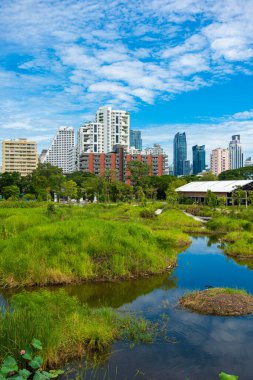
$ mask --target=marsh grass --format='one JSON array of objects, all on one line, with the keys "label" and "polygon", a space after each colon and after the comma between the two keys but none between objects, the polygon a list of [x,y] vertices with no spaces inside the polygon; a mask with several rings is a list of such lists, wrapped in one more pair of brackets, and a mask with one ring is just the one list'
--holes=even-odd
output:
[{"label": "marsh grass", "polygon": [[47,366],[54,366],[68,359],[87,355],[91,358],[93,354],[102,353],[110,349],[112,342],[117,339],[132,340],[138,342],[146,342],[152,340],[154,330],[149,322],[141,318],[137,318],[133,316],[116,314],[112,309],[104,307],[98,308],[90,308],[86,305],[80,303],[76,297],[70,296],[63,290],[52,292],[45,290],[41,290],[36,292],[23,292],[13,296],[10,301],[9,308],[5,309],[0,315],[0,357],[2,359],[8,355],[12,355],[19,360],[19,352],[35,336],[42,342],[44,359]]},{"label": "marsh grass", "polygon": [[[145,219],[140,216],[140,212],[143,208],[139,206],[117,205],[88,205],[84,207],[66,206],[58,206],[52,215],[48,215],[46,207],[30,209],[0,209],[0,230],[3,238],[0,244],[0,285],[10,287],[70,283],[94,280],[111,280],[137,277],[162,272],[175,261],[177,252],[191,242],[187,234],[183,233],[182,229],[198,228],[199,223],[183,214],[178,210],[167,210],[153,219]],[[150,206],[155,210],[158,206],[154,204]]]}]

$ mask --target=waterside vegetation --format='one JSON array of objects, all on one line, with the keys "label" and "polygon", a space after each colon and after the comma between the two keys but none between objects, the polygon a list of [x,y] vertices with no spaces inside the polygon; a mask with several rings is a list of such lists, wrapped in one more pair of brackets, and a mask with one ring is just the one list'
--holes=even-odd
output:
[{"label": "waterside vegetation", "polygon": [[140,342],[151,342],[155,333],[155,328],[147,321],[142,318],[116,313],[110,308],[105,307],[97,308],[90,308],[85,304],[80,303],[77,298],[69,295],[63,290],[51,292],[44,289],[34,292],[22,292],[13,296],[10,300],[8,306],[0,315],[0,360],[12,355],[20,365],[24,359],[20,357],[20,348],[24,349],[28,342],[32,341],[35,335],[41,341],[43,348],[41,354],[43,361],[43,368],[53,367],[71,358],[87,355],[91,358],[98,354],[110,350],[111,343],[118,339],[130,340]]},{"label": "waterside vegetation", "polygon": [[[198,231],[201,227],[200,223],[184,215],[181,211],[168,209],[163,211],[161,215],[154,215],[155,210],[162,206],[158,204],[152,204],[148,207],[136,206],[124,204],[108,205],[89,204],[82,207],[60,205],[56,207],[52,204],[48,206],[38,204],[38,208],[0,208],[0,286],[9,287],[72,283],[84,281],[94,281],[124,279],[150,275],[156,273],[161,273],[175,265],[177,253],[190,243],[190,237],[182,231]],[[149,212],[143,214],[144,209]]]}]

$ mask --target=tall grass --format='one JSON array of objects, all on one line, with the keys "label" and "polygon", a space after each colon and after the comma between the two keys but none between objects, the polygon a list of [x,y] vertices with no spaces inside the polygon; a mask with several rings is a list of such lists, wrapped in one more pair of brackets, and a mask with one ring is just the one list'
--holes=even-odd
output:
[{"label": "tall grass", "polygon": [[19,358],[18,352],[35,337],[42,342],[44,359],[46,364],[51,366],[73,357],[91,354],[94,352],[103,352],[110,348],[111,343],[116,339],[131,339],[144,341],[149,339],[152,335],[149,322],[142,319],[138,319],[128,316],[122,316],[118,315],[109,308],[104,308],[92,309],[85,305],[81,305],[76,297],[72,297],[68,295],[62,290],[54,292],[50,292],[46,290],[42,290],[35,292],[23,292],[12,297],[9,308],[0,314],[0,360],[9,355]]},{"label": "tall grass", "polygon": [[175,261],[177,249],[190,243],[189,237],[182,232],[182,228],[198,227],[198,223],[177,210],[168,210],[150,221],[140,217],[141,208],[127,205],[109,206],[89,205],[85,207],[58,207],[55,214],[49,216],[45,208],[39,209],[12,209],[0,210],[2,234],[3,239],[0,243],[0,285],[13,287],[20,286],[69,283],[87,280],[99,280],[123,278],[130,278],[155,273],[160,273]]}]

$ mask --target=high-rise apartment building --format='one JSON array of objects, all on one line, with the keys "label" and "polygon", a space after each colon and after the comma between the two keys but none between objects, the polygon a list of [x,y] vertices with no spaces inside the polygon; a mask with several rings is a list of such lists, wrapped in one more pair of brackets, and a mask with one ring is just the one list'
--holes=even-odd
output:
[{"label": "high-rise apartment building", "polygon": [[37,145],[35,141],[30,141],[24,138],[12,140],[4,140],[2,143],[2,172],[20,172],[21,176],[25,176],[29,174],[36,169],[38,162]]},{"label": "high-rise apartment building", "polygon": [[[189,174],[190,168],[189,163],[186,164],[187,158],[187,147],[186,136],[185,132],[183,133],[177,133],[174,138],[173,160],[174,161],[173,166],[174,164],[174,175],[176,176],[185,175]],[[188,171],[187,173],[185,172]]]},{"label": "high-rise apartment building", "polygon": [[56,136],[54,137],[50,146],[44,158],[43,162],[47,162],[54,166],[56,166],[62,169],[64,174],[68,173],[69,167],[68,161],[69,159],[69,152],[75,145],[75,135],[74,128],[70,127],[60,127],[57,132]]},{"label": "high-rise apartment building", "polygon": [[243,159],[242,146],[240,140],[240,135],[234,135],[233,134],[232,139],[229,144],[229,155],[230,165],[230,169],[237,169],[243,167]]},{"label": "high-rise apartment building", "polygon": [[130,115],[128,112],[121,110],[114,110],[110,107],[104,106],[106,107],[101,107],[97,110],[96,115],[96,123],[102,124],[103,128],[103,137],[102,135],[103,143],[103,152],[106,153],[113,151],[114,145],[118,144],[122,145],[125,149],[129,149],[130,137]]},{"label": "high-rise apartment building", "polygon": [[163,149],[160,144],[155,144],[151,147],[148,147],[144,149],[145,154],[161,155],[165,154]]},{"label": "high-rise apartment building", "polygon": [[43,149],[40,154],[39,157],[39,163],[43,163],[47,152],[47,149]]},{"label": "high-rise apartment building", "polygon": [[77,142],[77,146],[78,154],[85,153],[99,153],[104,152],[104,134],[103,125],[100,123],[88,122],[90,123],[86,123],[81,127],[79,128],[78,133]]},{"label": "high-rise apartment building", "polygon": [[205,145],[200,146],[196,145],[192,147],[193,157],[193,174],[195,175],[200,173],[204,171],[205,169]]},{"label": "high-rise apartment building", "polygon": [[211,168],[211,172],[217,176],[222,172],[228,170],[229,170],[230,166],[229,165],[229,150],[227,149],[217,148],[213,150],[212,149],[210,164]]},{"label": "high-rise apartment building", "polygon": [[245,168],[246,167],[251,166],[253,165],[251,158],[252,157],[248,157],[248,159],[247,157],[244,163]]},{"label": "high-rise apartment building", "polygon": [[130,147],[137,149],[141,151],[142,149],[142,142],[141,131],[139,130],[130,130]]}]

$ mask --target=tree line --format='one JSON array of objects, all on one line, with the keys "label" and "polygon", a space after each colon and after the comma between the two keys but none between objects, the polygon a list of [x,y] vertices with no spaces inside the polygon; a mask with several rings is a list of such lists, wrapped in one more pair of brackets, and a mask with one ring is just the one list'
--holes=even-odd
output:
[{"label": "tree line", "polygon": [[169,200],[171,204],[181,202],[175,189],[189,182],[196,181],[205,181],[241,179],[246,179],[253,178],[253,166],[227,171],[222,173],[217,177],[209,172],[205,173],[200,176],[184,176],[180,178],[168,175],[154,176],[149,175],[150,167],[146,164],[141,162],[133,161],[128,164],[128,179],[131,184],[121,182],[116,179],[116,173],[112,170],[107,170],[99,177],[91,173],[77,171],[70,174],[64,175],[61,169],[48,163],[41,164],[29,175],[22,177],[18,172],[10,173],[7,172],[0,175],[0,196],[4,199],[9,199],[16,200],[21,198],[24,200],[30,200],[47,201],[54,200],[54,197],[66,199],[82,199],[93,202],[95,195],[100,202],[108,202],[127,201],[135,199],[141,202],[146,199]]}]

